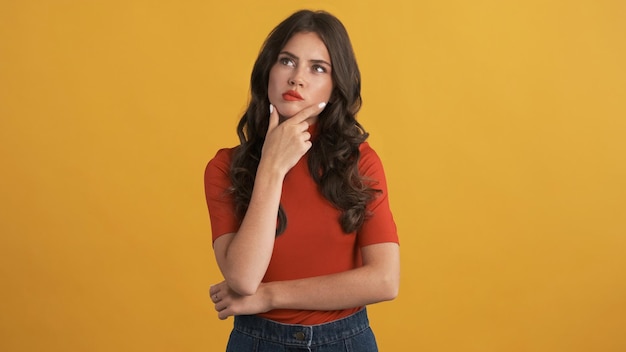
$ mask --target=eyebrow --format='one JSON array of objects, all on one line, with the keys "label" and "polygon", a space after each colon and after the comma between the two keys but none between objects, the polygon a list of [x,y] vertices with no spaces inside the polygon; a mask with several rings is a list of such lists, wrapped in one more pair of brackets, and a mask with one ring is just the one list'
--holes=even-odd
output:
[{"label": "eyebrow", "polygon": [[[332,65],[328,62],[324,60],[320,59],[312,59],[314,60],[309,60],[309,62],[314,63],[320,64],[324,64],[330,67],[332,67]],[[300,58],[294,54],[290,52],[286,51],[283,51],[278,54],[286,55],[298,61],[300,60]]]}]

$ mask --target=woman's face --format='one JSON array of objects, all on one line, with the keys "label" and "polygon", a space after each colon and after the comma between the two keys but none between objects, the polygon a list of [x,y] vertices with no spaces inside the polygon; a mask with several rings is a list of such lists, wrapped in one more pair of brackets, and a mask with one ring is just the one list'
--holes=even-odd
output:
[{"label": "woman's face", "polygon": [[268,89],[268,97],[270,102],[278,111],[282,119],[289,118],[308,106],[316,105],[322,102],[328,102],[333,89],[332,73],[332,65],[327,48],[317,34],[312,32],[304,32],[293,35],[280,52],[276,61],[270,71]]}]

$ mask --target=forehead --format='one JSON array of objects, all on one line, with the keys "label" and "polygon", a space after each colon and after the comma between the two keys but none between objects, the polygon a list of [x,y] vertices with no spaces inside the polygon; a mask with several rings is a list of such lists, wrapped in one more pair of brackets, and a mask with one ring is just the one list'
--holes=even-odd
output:
[{"label": "forehead", "polygon": [[301,32],[295,34],[291,37],[281,51],[286,51],[295,55],[304,60],[322,60],[330,62],[330,56],[326,46],[317,33],[313,32]]}]

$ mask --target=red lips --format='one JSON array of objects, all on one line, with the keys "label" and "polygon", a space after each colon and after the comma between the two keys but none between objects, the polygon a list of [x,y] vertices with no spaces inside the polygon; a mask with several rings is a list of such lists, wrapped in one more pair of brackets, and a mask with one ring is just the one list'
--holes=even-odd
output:
[{"label": "red lips", "polygon": [[300,94],[296,91],[294,90],[290,90],[282,94],[283,99],[287,101],[297,101],[304,100]]}]

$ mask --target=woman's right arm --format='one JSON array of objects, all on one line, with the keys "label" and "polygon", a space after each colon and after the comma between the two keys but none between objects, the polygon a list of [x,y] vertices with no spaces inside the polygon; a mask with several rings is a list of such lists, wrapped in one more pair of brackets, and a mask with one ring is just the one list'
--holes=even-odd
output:
[{"label": "woman's right arm", "polygon": [[287,173],[311,147],[310,136],[307,129],[325,105],[320,104],[309,107],[280,124],[278,111],[274,108],[270,114],[268,130],[262,152],[248,209],[237,232],[220,236],[213,243],[217,263],[228,286],[237,293],[243,295],[252,295],[256,292],[265,274],[272,255],[276,230],[276,224],[284,177]]}]

